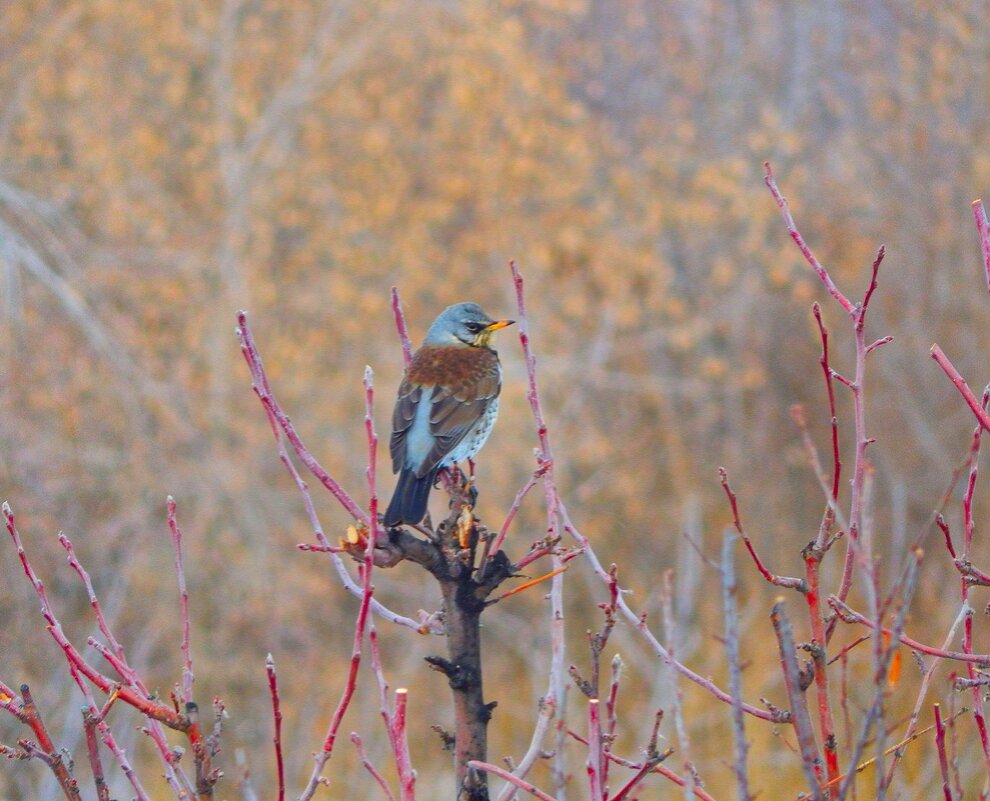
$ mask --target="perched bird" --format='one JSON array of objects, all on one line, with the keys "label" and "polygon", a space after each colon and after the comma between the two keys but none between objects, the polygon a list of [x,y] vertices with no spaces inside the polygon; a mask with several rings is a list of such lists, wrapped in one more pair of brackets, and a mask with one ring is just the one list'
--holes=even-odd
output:
[{"label": "perched bird", "polygon": [[419,523],[425,515],[430,491],[439,470],[474,456],[488,438],[497,416],[501,383],[501,368],[497,353],[490,346],[492,334],[497,330],[512,324],[513,320],[493,320],[477,304],[468,302],[449,306],[438,316],[429,329],[422,345],[412,358],[399,388],[393,414],[393,427],[390,444],[394,472],[399,472],[398,483],[384,517],[385,526]]}]

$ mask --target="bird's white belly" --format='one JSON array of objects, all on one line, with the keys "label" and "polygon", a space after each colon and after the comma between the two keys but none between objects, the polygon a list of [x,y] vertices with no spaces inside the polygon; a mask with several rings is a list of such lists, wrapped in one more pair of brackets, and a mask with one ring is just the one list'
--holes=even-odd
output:
[{"label": "bird's white belly", "polygon": [[497,417],[499,405],[499,398],[497,397],[490,401],[484,413],[474,426],[441,462],[441,466],[448,467],[471,458],[476,454],[488,439]]}]

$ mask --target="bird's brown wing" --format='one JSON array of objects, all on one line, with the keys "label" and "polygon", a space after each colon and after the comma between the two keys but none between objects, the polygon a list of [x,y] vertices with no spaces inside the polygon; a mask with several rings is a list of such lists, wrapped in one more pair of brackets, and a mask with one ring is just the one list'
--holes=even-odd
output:
[{"label": "bird's brown wing", "polygon": [[490,403],[498,396],[500,389],[500,378],[497,371],[470,387],[452,390],[440,386],[434,390],[430,420],[431,424],[431,432],[435,438],[435,443],[421,470],[428,470],[440,462],[459,444],[485,413]]},{"label": "bird's brown wing", "polygon": [[424,476],[455,448],[482,416],[492,400],[498,396],[501,383],[500,368],[497,355],[492,350],[468,348],[444,349],[423,347],[415,356],[400,387],[393,413],[393,427],[390,445],[394,473],[405,465],[405,441],[420,402],[431,402],[430,424],[435,443],[429,454],[417,468],[417,476]]},{"label": "bird's brown wing", "polygon": [[[420,398],[424,390],[422,386],[414,384],[406,376],[401,383],[393,411],[392,426],[392,433],[390,439],[390,450],[393,466],[393,473],[397,473],[404,466],[405,458],[405,441],[408,430],[412,424]],[[427,393],[432,390],[427,388]]]}]

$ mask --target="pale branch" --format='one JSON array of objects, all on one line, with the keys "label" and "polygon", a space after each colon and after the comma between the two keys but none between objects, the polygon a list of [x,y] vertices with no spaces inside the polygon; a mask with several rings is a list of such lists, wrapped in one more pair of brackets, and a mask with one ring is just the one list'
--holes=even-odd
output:
[{"label": "pale branch", "polygon": [[190,632],[189,599],[186,583],[182,551],[182,533],[176,518],[176,503],[170,494],[166,499],[167,513],[167,519],[175,555],[175,568],[180,596],[179,603],[180,618],[182,630],[181,651],[183,658],[183,681],[181,698],[184,703],[192,703],[194,677],[190,643]]},{"label": "pale branch", "polygon": [[801,688],[800,674],[791,627],[782,597],[775,604],[771,613],[771,619],[778,643],[780,654],[782,671],[789,701],[791,722],[794,727],[798,742],[803,770],[811,791],[811,797],[816,801],[821,801],[824,797],[820,788],[822,781],[822,761],[818,751],[807,707],[806,698]]},{"label": "pale branch", "polygon": [[729,669],[729,682],[732,699],[732,724],[734,751],[733,769],[737,785],[739,801],[748,801],[752,798],[749,788],[747,760],[749,745],[746,739],[744,715],[742,705],[741,670],[739,649],[738,614],[736,599],[737,587],[735,577],[733,551],[735,536],[730,530],[726,530],[723,535],[722,555],[720,564],[723,611],[724,641]]}]

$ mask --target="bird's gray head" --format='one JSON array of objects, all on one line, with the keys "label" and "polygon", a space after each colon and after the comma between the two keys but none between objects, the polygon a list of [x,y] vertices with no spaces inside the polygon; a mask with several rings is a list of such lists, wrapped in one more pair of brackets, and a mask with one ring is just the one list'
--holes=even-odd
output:
[{"label": "bird's gray head", "polygon": [[447,307],[436,319],[428,330],[423,344],[438,345],[461,345],[479,347],[487,347],[494,331],[512,324],[513,320],[493,320],[477,303],[465,302]]}]

